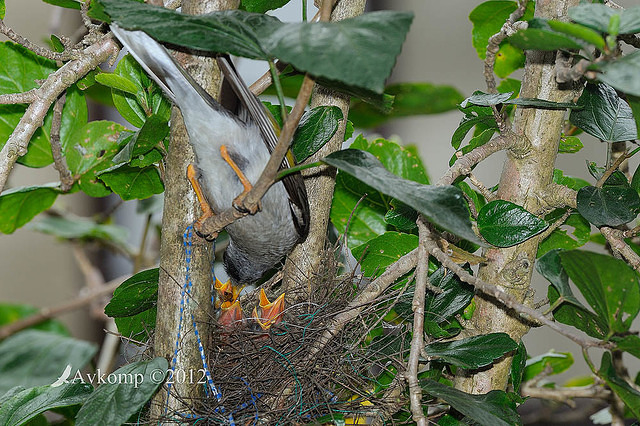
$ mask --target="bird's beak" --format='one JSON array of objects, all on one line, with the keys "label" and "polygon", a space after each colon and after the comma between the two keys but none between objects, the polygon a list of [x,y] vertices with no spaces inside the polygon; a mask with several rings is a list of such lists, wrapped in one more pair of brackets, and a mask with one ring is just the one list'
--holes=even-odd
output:
[{"label": "bird's beak", "polygon": [[230,281],[223,283],[216,278],[216,281],[214,285],[217,294],[216,303],[216,308],[222,308],[223,304],[228,302],[229,305],[233,304],[237,299],[243,287],[233,286]]},{"label": "bird's beak", "polygon": [[235,302],[223,302],[220,307],[221,311],[220,315],[218,319],[218,323],[225,329],[234,327],[237,323],[241,322],[244,318],[243,314],[242,309],[238,300],[233,301]]},{"label": "bird's beak", "polygon": [[258,307],[254,307],[253,313],[253,317],[263,330],[268,330],[271,326],[280,322],[282,313],[284,310],[284,293],[279,296],[274,302],[270,302],[263,289],[261,289],[259,299],[260,299]]}]

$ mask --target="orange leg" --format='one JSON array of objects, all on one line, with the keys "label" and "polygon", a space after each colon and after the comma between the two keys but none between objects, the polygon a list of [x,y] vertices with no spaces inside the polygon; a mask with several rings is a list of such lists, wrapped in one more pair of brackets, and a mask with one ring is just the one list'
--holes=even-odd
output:
[{"label": "orange leg", "polygon": [[[194,225],[196,232],[200,235],[199,231],[206,220],[214,215],[214,213],[207,201],[198,180],[198,173],[196,167],[192,164],[190,164],[187,169],[187,177],[193,188],[203,213],[199,218]],[[209,235],[204,238],[210,240],[217,236],[213,236]]]},{"label": "orange leg", "polygon": [[238,210],[244,212],[249,212],[250,214],[254,214],[261,209],[260,202],[253,211],[246,208],[243,202],[248,192],[252,189],[252,185],[246,177],[242,171],[235,162],[230,156],[226,146],[222,145],[220,148],[221,156],[229,165],[237,175],[244,188],[241,194],[236,197],[233,202],[233,206]]}]

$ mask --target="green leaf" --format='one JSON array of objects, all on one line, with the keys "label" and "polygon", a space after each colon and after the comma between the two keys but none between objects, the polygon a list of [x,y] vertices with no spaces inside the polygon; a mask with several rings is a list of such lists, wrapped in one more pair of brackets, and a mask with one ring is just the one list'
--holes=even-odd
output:
[{"label": "green leaf", "polygon": [[605,84],[588,84],[585,88],[577,103],[584,108],[577,110],[573,110],[570,115],[570,122],[600,140],[610,142],[616,142],[634,140],[637,136],[636,126],[631,108],[624,100],[619,97],[613,88]]},{"label": "green leaf", "polygon": [[381,95],[384,89],[384,82],[389,75],[399,53],[413,18],[412,13],[387,11],[373,12],[336,22],[305,23],[283,23],[271,16],[237,11],[216,12],[205,15],[188,15],[165,9],[130,1],[114,0],[99,0],[107,14],[122,27],[129,29],[141,29],[158,40],[197,50],[220,53],[228,53],[249,58],[267,60],[277,58],[315,76],[370,90]]},{"label": "green leaf", "polygon": [[39,186],[21,187],[5,190],[0,196],[0,232],[6,234],[10,234],[27,223],[37,215],[52,206],[59,193],[57,188],[58,183]]},{"label": "green leaf", "polygon": [[640,97],[630,95],[626,95],[626,99],[630,106],[636,123],[636,129],[640,128]]},{"label": "green leaf", "polygon": [[516,393],[520,393],[520,386],[523,380],[524,371],[526,366],[527,358],[527,352],[524,344],[521,340],[517,349],[513,356],[510,373],[510,377],[513,388]]},{"label": "green leaf", "polygon": [[4,0],[0,0],[0,19],[4,19],[5,17],[6,9]]},{"label": "green leaf", "polygon": [[496,360],[501,358],[506,354],[517,349],[518,345],[505,333],[489,333],[491,334],[482,335],[446,342],[437,342],[425,345],[425,353],[431,357],[437,357],[450,364],[466,369],[477,369],[491,364]]},{"label": "green leaf", "polygon": [[[169,132],[168,120],[154,114],[147,118],[140,130],[134,133],[125,146],[113,158],[114,163],[128,162],[132,160],[143,156],[151,151],[155,147],[162,143]],[[160,159],[163,157],[160,153]]]},{"label": "green leaf", "polygon": [[578,109],[583,108],[579,105],[571,102],[556,102],[535,98],[516,98],[503,102],[506,104],[511,104],[516,105],[522,107],[529,107],[543,109],[550,109],[554,110],[561,109]]},{"label": "green leaf", "polygon": [[635,96],[640,96],[640,82],[635,78],[640,71],[640,51],[635,51],[614,61],[604,62],[598,65],[601,72],[597,75],[598,80],[605,83],[622,92]]},{"label": "green leaf", "polygon": [[606,226],[618,226],[632,221],[637,215],[640,210],[640,198],[637,192],[630,187],[614,186],[604,186],[600,188],[592,186],[587,186],[579,190],[577,196],[577,208],[579,213],[586,219],[597,227]]},{"label": "green leaf", "polygon": [[561,250],[555,249],[548,252],[543,256],[539,258],[536,264],[536,270],[553,285],[563,300],[576,306],[583,307],[574,295],[569,284],[569,278],[561,263],[560,254]]},{"label": "green leaf", "polygon": [[[19,304],[0,303],[0,326],[12,323],[21,319],[29,317],[38,313],[39,309],[29,305]],[[49,319],[28,328],[31,329],[35,329],[59,334],[65,336],[70,336],[70,333],[64,324],[57,320]]]},{"label": "green leaf", "polygon": [[[0,46],[0,90],[0,94],[5,94],[25,92],[39,86],[38,81],[46,79],[49,75],[57,69],[55,62],[39,56],[24,48],[11,42],[2,42]],[[50,127],[53,113],[49,112],[45,117],[43,125],[36,130],[29,143],[27,154],[18,159],[18,163],[31,167],[45,167],[53,162],[50,145]],[[26,111],[27,105],[0,105],[0,148],[4,145]]]},{"label": "green leaf", "polygon": [[496,58],[494,66],[494,72],[498,77],[503,78],[507,77],[517,70],[524,67],[525,61],[525,56],[522,50],[507,43],[503,43],[496,55]]},{"label": "green leaf", "polygon": [[428,83],[396,83],[385,87],[385,94],[393,96],[393,106],[389,111],[385,111],[367,102],[353,98],[349,110],[349,118],[358,128],[371,128],[379,126],[394,118],[420,115],[435,114],[452,110],[462,101],[463,97],[458,90],[451,86],[441,85],[435,85]]},{"label": "green leaf", "polygon": [[68,146],[73,144],[75,135],[79,135],[80,129],[86,125],[88,121],[88,112],[86,100],[83,92],[75,85],[67,90],[65,102],[61,119],[60,135],[63,152],[66,152]]},{"label": "green leaf", "polygon": [[418,215],[415,210],[396,200],[391,200],[389,210],[385,213],[384,218],[385,223],[394,227],[401,231],[410,232],[417,228],[416,222]]},{"label": "green leaf", "polygon": [[333,136],[338,129],[339,123],[343,118],[342,110],[336,106],[319,106],[307,112],[302,117],[293,137],[291,148],[297,163],[300,163],[315,153],[327,143]]},{"label": "green leaf", "polygon": [[597,32],[587,27],[577,24],[554,20],[548,20],[547,23],[551,29],[583,40],[593,45],[604,52],[606,44],[604,38]]},{"label": "green leaf", "polygon": [[134,341],[147,342],[155,327],[156,322],[157,310],[156,308],[152,308],[135,315],[127,317],[118,317],[114,318],[119,334]]},{"label": "green leaf", "polygon": [[239,8],[248,12],[263,13],[268,12],[266,11],[277,9],[287,4],[291,0],[242,0]]},{"label": "green leaf", "polygon": [[585,251],[573,250],[560,253],[562,264],[569,277],[580,291],[588,303],[597,314],[608,323],[609,328],[615,333],[624,333],[628,331],[633,320],[640,310],[640,289],[636,273],[624,261],[605,255]]},{"label": "green leaf", "polygon": [[423,185],[413,181],[403,179],[390,172],[371,154],[360,150],[348,149],[333,153],[323,160],[327,163],[348,173],[385,194],[399,200],[420,212],[431,222],[461,237],[474,242],[480,242],[471,229],[471,223],[469,219],[469,212],[461,190],[452,186],[438,187]]},{"label": "green leaf", "polygon": [[64,371],[67,365],[71,365],[73,372],[80,370],[90,361],[97,349],[94,344],[48,332],[36,330],[25,330],[7,338],[0,343],[0,374],[3,378],[0,382],[0,394],[17,385],[27,387],[40,386],[53,383]]},{"label": "green leaf", "polygon": [[526,362],[526,367],[524,372],[523,381],[527,381],[532,379],[543,372],[546,374],[552,375],[559,374],[569,369],[574,362],[573,355],[569,352],[565,352],[557,353],[551,350],[550,352],[530,358]]},{"label": "green leaf", "polygon": [[562,185],[566,186],[577,191],[582,188],[591,185],[586,180],[569,176],[565,176],[562,171],[558,169],[554,169],[553,176],[553,182]]},{"label": "green leaf", "polygon": [[473,23],[472,35],[473,39],[473,45],[477,52],[479,57],[484,60],[486,57],[486,50],[489,38],[500,31],[503,25],[510,15],[516,9],[517,5],[515,1],[485,1],[473,9],[469,16],[470,21]]},{"label": "green leaf", "polygon": [[130,55],[126,55],[122,60],[120,60],[114,71],[114,75],[119,76],[129,81],[136,87],[135,94],[120,90],[112,90],[112,96],[113,104],[121,115],[130,123],[136,127],[141,128],[149,115],[155,114],[166,121],[169,120],[171,106],[164,96],[162,91],[148,76],[134,58]]},{"label": "green leaf", "polygon": [[475,91],[471,96],[467,98],[459,104],[463,109],[471,105],[484,106],[488,106],[497,105],[503,103],[508,100],[513,96],[513,92],[501,93],[489,94],[479,91]]},{"label": "green leaf", "polygon": [[[537,258],[554,249],[575,249],[581,247],[589,242],[591,226],[590,223],[577,212],[572,212],[564,223],[558,228],[557,228],[542,241],[540,243],[538,249]],[[557,219],[557,217],[551,218],[549,214],[545,219],[550,223]],[[559,211],[564,214],[564,209]],[[574,230],[569,231],[571,228]]]},{"label": "green leaf", "polygon": [[111,317],[126,317],[136,315],[157,305],[157,298],[159,274],[159,269],[155,268],[139,272],[125,281],[114,291],[112,299],[105,308],[105,314]]},{"label": "green leaf", "polygon": [[583,148],[583,144],[579,138],[575,136],[563,136],[560,140],[558,152],[561,153],[575,153],[579,151]]},{"label": "green leaf", "polygon": [[47,386],[36,387],[23,390],[13,395],[6,400],[0,402],[0,424],[7,426],[14,426],[23,425],[38,415],[52,409],[82,404],[93,391],[93,387],[89,384],[69,382],[57,387]]},{"label": "green leaf", "polygon": [[[554,320],[575,327],[591,336],[602,340],[609,332],[609,328],[605,320],[585,308],[576,306],[572,304],[564,303],[553,311]],[[550,304],[554,304],[560,296],[554,286],[549,286],[547,290],[547,294]]]},{"label": "green leaf", "polygon": [[65,8],[67,8],[79,10],[81,9],[81,2],[76,0],[42,0],[46,3]]},{"label": "green leaf", "polygon": [[613,15],[620,15],[620,20],[618,34],[630,34],[640,31],[640,7],[631,7],[624,10],[615,10],[602,4],[593,4],[585,3],[568,9],[568,16],[574,21],[602,33],[609,33],[609,24]]},{"label": "green leaf", "polygon": [[95,81],[105,86],[128,93],[135,95],[139,90],[135,83],[128,79],[119,75],[111,73],[100,73],[95,76]]},{"label": "green leaf", "polygon": [[101,170],[111,166],[111,160],[119,148],[118,139],[121,132],[125,130],[124,127],[116,123],[108,121],[93,121],[86,124],[75,132],[66,150],[66,157],[68,166],[72,173],[77,176],[81,176],[92,170]]},{"label": "green leaf", "polygon": [[107,382],[100,385],[85,402],[75,418],[78,425],[106,424],[116,425],[124,423],[142,407],[155,393],[164,380],[168,365],[167,360],[161,356],[148,361],[140,361],[126,365],[113,372],[111,376],[126,378],[116,383]]},{"label": "green leaf", "polygon": [[640,337],[634,334],[630,334],[623,337],[615,336],[612,337],[611,340],[616,343],[616,349],[622,351],[628,352],[629,353],[637,358],[640,358]]},{"label": "green leaf", "polygon": [[29,228],[33,230],[65,239],[97,240],[103,241],[121,246],[126,246],[129,232],[127,228],[118,225],[102,224],[97,223],[90,219],[80,217],[72,215],[63,217],[57,216],[47,216],[36,222]]},{"label": "green leaf", "polygon": [[491,108],[487,107],[482,107],[470,106],[462,109],[462,111],[465,115],[459,124],[452,137],[451,144],[454,149],[459,149],[462,142],[468,132],[475,126],[485,126],[489,128],[497,129],[497,125],[493,116]]},{"label": "green leaf", "polygon": [[494,200],[483,207],[478,214],[477,220],[479,233],[491,244],[500,247],[509,247],[521,243],[545,230],[549,226],[546,222],[530,213],[522,207],[510,202],[503,200]]},{"label": "green leaf", "polygon": [[454,388],[444,385],[432,380],[425,380],[420,383],[423,390],[427,393],[443,400],[456,410],[473,420],[483,425],[502,426],[522,425],[520,417],[516,410],[515,404],[505,392],[495,390],[483,395],[474,395],[468,394]]},{"label": "green leaf", "polygon": [[532,107],[544,109],[555,109],[578,108],[582,108],[578,105],[573,103],[560,103],[534,98],[518,98],[512,99],[515,93],[511,92],[490,94],[479,91],[475,91],[473,95],[465,99],[460,105],[463,109],[469,105],[488,106],[503,104],[512,104],[524,107]]},{"label": "green leaf", "polygon": [[613,365],[610,352],[605,351],[602,357],[601,366],[598,372],[598,376],[603,379],[615,394],[623,401],[625,405],[632,413],[636,419],[640,418],[640,392],[633,387],[626,381],[622,378],[618,376]]},{"label": "green leaf", "polygon": [[573,38],[560,33],[540,28],[528,28],[523,30],[520,30],[508,38],[509,43],[523,50],[540,50],[547,51],[571,49],[580,49],[584,47]]},{"label": "green leaf", "polygon": [[383,235],[373,238],[366,243],[352,249],[353,256],[360,261],[360,265],[365,276],[370,277],[377,277],[385,271],[386,267],[397,261],[397,260],[417,247],[418,239],[417,235],[394,232],[385,232]]},{"label": "green leaf", "polygon": [[99,174],[99,178],[110,188],[124,200],[141,199],[147,198],[164,191],[164,185],[160,177],[158,170],[155,166],[149,166],[142,168],[133,167],[126,165],[118,165],[104,171]]}]

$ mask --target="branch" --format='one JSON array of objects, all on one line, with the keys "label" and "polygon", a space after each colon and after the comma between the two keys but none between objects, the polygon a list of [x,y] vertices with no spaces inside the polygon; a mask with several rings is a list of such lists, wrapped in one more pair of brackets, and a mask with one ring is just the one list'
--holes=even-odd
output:
[{"label": "branch", "polygon": [[36,325],[46,320],[50,319],[67,312],[84,306],[94,301],[96,298],[110,294],[130,276],[122,276],[108,282],[103,286],[98,289],[93,290],[75,299],[53,308],[46,307],[41,309],[39,312],[33,315],[6,325],[0,328],[0,340],[26,328]]},{"label": "branch", "polygon": [[18,157],[26,154],[28,144],[33,134],[43,123],[44,118],[53,102],[69,87],[89,72],[118,52],[117,43],[110,37],[103,37],[100,41],[88,47],[80,54],[78,59],[68,62],[47,78],[40,88],[36,89],[34,93],[34,99],[30,104],[25,113],[0,152],[0,194],[4,188],[9,174]]},{"label": "branch", "polygon": [[68,167],[65,158],[62,154],[62,149],[60,137],[61,123],[63,109],[65,102],[66,96],[64,93],[56,102],[53,111],[53,117],[50,134],[50,142],[53,160],[54,160],[54,167],[59,173],[61,181],[60,189],[64,192],[69,191],[74,182],[74,180]]},{"label": "branch", "polygon": [[468,153],[458,158],[456,161],[438,181],[436,185],[451,185],[458,177],[468,175],[472,172],[472,167],[487,158],[491,155],[502,150],[512,148],[516,142],[514,138],[501,135],[496,137],[485,144],[474,149]]},{"label": "branch", "polygon": [[453,272],[463,281],[474,286],[476,290],[499,301],[501,304],[513,310],[524,317],[548,326],[555,331],[573,341],[584,348],[591,347],[610,348],[614,346],[608,342],[604,342],[584,337],[568,329],[549,319],[539,312],[532,308],[521,303],[513,296],[505,292],[495,285],[488,283],[469,273],[460,266],[455,263],[452,259],[441,250],[431,234],[426,239],[426,243],[429,253],[437,259],[440,263]]},{"label": "branch", "polygon": [[76,59],[82,54],[76,50],[66,50],[62,52],[55,52],[35,44],[24,37],[18,34],[5,24],[1,18],[0,21],[0,34],[3,34],[12,41],[22,46],[40,56],[56,61],[67,61],[71,59]]},{"label": "branch", "polygon": [[419,233],[419,243],[417,256],[416,277],[414,295],[412,306],[414,316],[411,345],[410,354],[407,363],[407,372],[405,377],[407,381],[409,388],[410,405],[413,418],[417,425],[422,426],[426,426],[426,421],[421,402],[422,398],[422,394],[418,379],[418,370],[420,355],[424,345],[424,320],[425,294],[427,289],[428,275],[428,255],[426,243],[426,239],[428,236],[428,229],[421,218],[417,222]]},{"label": "branch", "polygon": [[604,226],[599,229],[600,231],[610,245],[613,250],[621,255],[627,263],[637,271],[640,272],[640,256],[624,241],[625,237],[625,231]]},{"label": "branch", "polygon": [[522,396],[556,401],[564,403],[575,409],[575,405],[571,399],[574,398],[593,398],[607,401],[612,396],[611,391],[600,385],[594,385],[582,387],[570,387],[552,388],[533,386],[529,381],[523,385],[521,392]]},{"label": "branch", "polygon": [[34,101],[37,97],[36,93],[36,89],[32,89],[25,92],[20,93],[0,94],[0,104],[13,104],[30,103]]}]

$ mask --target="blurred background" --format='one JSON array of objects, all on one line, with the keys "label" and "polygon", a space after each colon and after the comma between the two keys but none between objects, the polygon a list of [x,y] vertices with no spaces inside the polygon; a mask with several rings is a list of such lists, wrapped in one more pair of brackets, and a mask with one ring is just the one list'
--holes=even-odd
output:
[{"label": "blurred background", "polygon": [[[417,0],[392,1],[368,0],[369,9],[399,9],[413,11],[416,17],[390,82],[425,82],[455,86],[465,97],[485,88],[482,72],[483,65],[471,43],[471,23],[467,16],[482,0],[451,0],[444,2]],[[52,237],[21,228],[13,234],[0,236],[0,302],[31,304],[37,307],[55,306],[76,297],[85,283],[85,277],[79,270],[77,258],[69,245]],[[450,144],[451,136],[463,115],[455,110],[444,114],[397,119],[376,130],[379,135],[417,146],[431,178],[435,180],[444,173],[453,151]],[[75,11],[53,7],[39,0],[6,0],[6,24],[22,35],[43,46],[51,33],[73,36],[80,26],[79,14]],[[574,352],[576,363],[565,377],[589,373],[578,346],[549,330],[534,329],[524,338],[529,355],[535,356],[551,349]],[[590,180],[583,159],[603,164],[606,159],[606,146],[588,136],[580,135],[585,146],[579,155],[560,154],[556,166],[570,175]],[[76,337],[101,342],[104,323],[93,319],[86,308],[65,314],[60,318],[72,331]],[[112,199],[95,200],[81,194],[58,197],[55,207],[70,210],[80,215],[90,215],[117,203]],[[51,168],[36,170],[16,165],[9,182],[10,187],[58,181],[57,172]],[[475,171],[476,176],[489,188],[497,183],[505,155],[499,154],[482,163]],[[130,242],[134,247],[141,238],[135,213],[136,202],[126,202],[119,210],[118,220],[130,230]],[[106,280],[131,272],[132,265],[120,258],[106,255],[99,263]],[[237,65],[249,83],[266,70],[266,65],[247,60],[239,60]],[[295,21],[301,16],[299,0],[273,13],[282,20]],[[90,119],[105,118],[116,120],[118,116],[97,104],[90,107]],[[545,297],[547,284],[537,276],[535,280],[536,301]],[[633,377],[640,368],[637,358],[627,363]],[[640,0],[618,2],[625,7],[640,4]],[[309,1],[309,17],[315,13],[313,2]],[[637,163],[631,162],[631,171],[635,170]],[[595,245],[587,249],[600,250]]]}]

